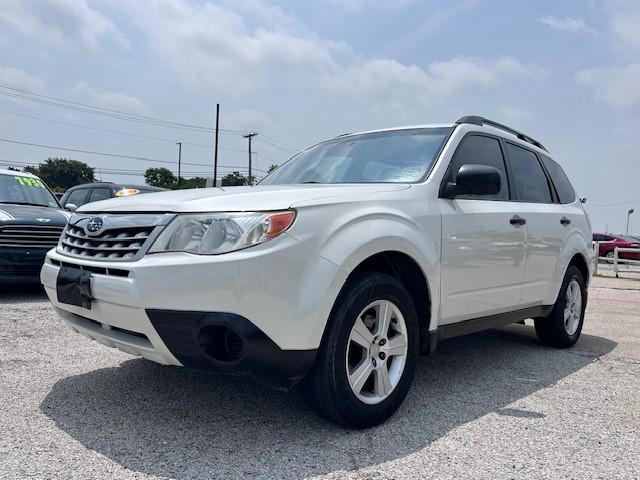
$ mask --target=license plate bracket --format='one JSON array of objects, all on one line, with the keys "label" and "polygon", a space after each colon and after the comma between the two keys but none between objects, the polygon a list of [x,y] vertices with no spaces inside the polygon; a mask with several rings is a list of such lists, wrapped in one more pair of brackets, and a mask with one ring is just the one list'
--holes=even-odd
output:
[{"label": "license plate bracket", "polygon": [[82,307],[90,310],[93,298],[91,291],[91,273],[77,268],[62,266],[58,273],[56,284],[57,298],[60,303],[68,304]]}]

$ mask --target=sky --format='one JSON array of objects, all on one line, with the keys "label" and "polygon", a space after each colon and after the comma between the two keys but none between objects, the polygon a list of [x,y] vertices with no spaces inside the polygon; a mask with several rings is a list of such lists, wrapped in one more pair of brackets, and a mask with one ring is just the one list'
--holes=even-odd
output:
[{"label": "sky", "polygon": [[[103,180],[141,182],[144,169],[162,165],[177,171],[178,142],[182,142],[184,176],[212,174],[215,103],[221,103],[219,164],[222,172],[247,169],[247,143],[241,133],[254,132],[254,166],[259,177],[271,163],[282,163],[296,150],[341,133],[402,125],[453,122],[462,115],[482,115],[510,125],[540,140],[567,172],[580,196],[586,198],[595,231],[624,232],[628,208],[636,208],[630,229],[640,235],[640,49],[640,0],[526,1],[496,0],[281,0],[210,0],[0,0],[0,165],[36,163],[54,155],[88,162]],[[30,93],[72,101],[77,108],[61,108]],[[109,110],[110,116],[91,114],[79,103]],[[113,111],[134,114],[124,119]],[[60,148],[122,156],[68,151]]]}]

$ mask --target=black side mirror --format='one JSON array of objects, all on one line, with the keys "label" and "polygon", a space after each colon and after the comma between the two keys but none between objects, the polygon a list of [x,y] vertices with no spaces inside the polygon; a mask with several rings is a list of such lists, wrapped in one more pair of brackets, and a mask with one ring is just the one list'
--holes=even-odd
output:
[{"label": "black side mirror", "polygon": [[497,195],[500,191],[502,180],[502,176],[500,171],[496,168],[487,165],[469,164],[465,164],[460,167],[457,174],[455,183],[449,182],[445,185],[441,196],[444,198],[454,198],[459,195]]}]

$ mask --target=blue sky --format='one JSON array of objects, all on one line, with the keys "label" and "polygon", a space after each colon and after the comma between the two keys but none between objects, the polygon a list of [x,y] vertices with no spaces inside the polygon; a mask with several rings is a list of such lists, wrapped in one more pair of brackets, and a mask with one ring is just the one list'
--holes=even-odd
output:
[{"label": "blue sky", "polygon": [[[264,135],[298,148],[344,132],[397,125],[450,122],[465,114],[481,114],[512,125],[541,140],[565,168],[581,196],[586,196],[596,230],[623,231],[628,208],[638,208],[634,231],[640,235],[640,199],[640,170],[640,21],[640,2],[632,0],[550,1],[464,0],[443,2],[410,0],[328,0],[304,1],[229,0],[202,2],[191,0],[153,0],[134,2],[123,0],[0,0],[0,84],[97,106],[198,125],[212,126],[215,102],[221,102],[221,128],[260,132],[255,145],[259,170],[288,158],[287,150],[273,145]],[[147,126],[61,109],[0,95],[0,138],[55,146],[175,161],[178,155],[174,141],[183,141],[183,161],[209,165],[212,160],[210,133]],[[0,142],[0,163],[37,162],[51,155],[77,158],[102,169],[130,170],[128,176],[102,175],[105,180],[142,180],[136,173],[152,165],[139,160],[100,156]],[[220,139],[220,164],[245,168],[246,143],[237,132],[225,132]],[[154,137],[142,138],[47,122],[43,119]],[[185,166],[184,171],[198,174],[209,167]]]}]

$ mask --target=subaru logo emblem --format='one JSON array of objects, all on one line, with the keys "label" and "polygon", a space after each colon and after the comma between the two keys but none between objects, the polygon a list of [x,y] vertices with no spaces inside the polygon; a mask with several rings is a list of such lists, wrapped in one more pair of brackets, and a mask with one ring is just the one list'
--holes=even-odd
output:
[{"label": "subaru logo emblem", "polygon": [[40,222],[47,223],[51,221],[50,219],[46,218],[36,218],[36,220]]},{"label": "subaru logo emblem", "polygon": [[85,226],[85,229],[88,234],[94,234],[98,232],[103,228],[104,222],[102,218],[98,217],[92,217],[89,221]]}]

